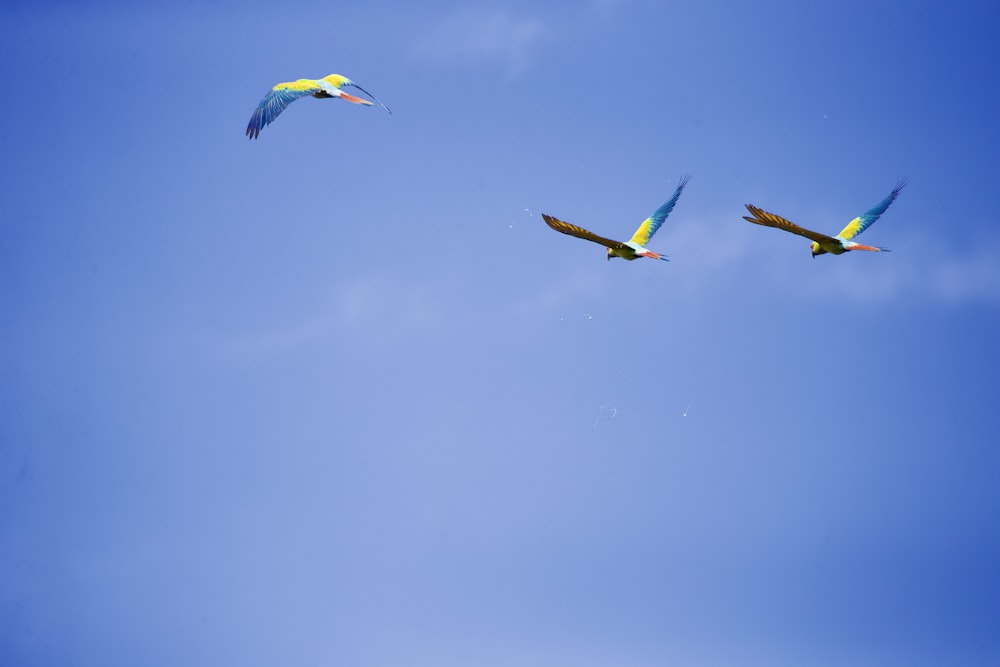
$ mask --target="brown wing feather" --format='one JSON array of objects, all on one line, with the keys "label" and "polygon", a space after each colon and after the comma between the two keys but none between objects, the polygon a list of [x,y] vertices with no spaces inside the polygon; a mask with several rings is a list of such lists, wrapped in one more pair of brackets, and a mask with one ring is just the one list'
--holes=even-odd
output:
[{"label": "brown wing feather", "polygon": [[544,220],[548,226],[557,231],[562,233],[594,242],[609,248],[620,248],[625,247],[623,242],[616,241],[599,236],[585,229],[558,219],[548,215],[542,214]]},{"label": "brown wing feather", "polygon": [[745,220],[756,224],[781,229],[802,236],[819,243],[830,243],[837,244],[837,240],[829,236],[808,230],[797,225],[777,215],[765,211],[747,203],[746,208],[755,217],[744,216]]}]

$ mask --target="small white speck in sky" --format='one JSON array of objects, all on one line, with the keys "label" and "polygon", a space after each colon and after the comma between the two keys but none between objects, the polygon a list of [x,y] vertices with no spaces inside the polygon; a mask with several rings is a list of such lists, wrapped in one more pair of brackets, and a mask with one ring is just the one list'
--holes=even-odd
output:
[{"label": "small white speck in sky", "polygon": [[517,224],[518,220],[523,219],[524,216],[531,217],[534,215],[529,209],[526,208],[522,210],[522,215],[516,220],[510,223],[508,226],[509,229],[513,229]]},{"label": "small white speck in sky", "polygon": [[615,418],[617,414],[617,408],[612,405],[605,403],[599,407],[593,424],[592,431],[596,431],[596,430],[600,423],[609,421]]}]

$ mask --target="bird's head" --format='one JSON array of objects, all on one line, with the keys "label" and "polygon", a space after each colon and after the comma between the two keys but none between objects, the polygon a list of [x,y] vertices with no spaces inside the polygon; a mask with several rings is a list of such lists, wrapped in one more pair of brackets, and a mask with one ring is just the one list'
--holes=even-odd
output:
[{"label": "bird's head", "polygon": [[818,255],[826,254],[826,251],[822,249],[818,243],[814,241],[810,246],[811,253],[813,258]]},{"label": "bird's head", "polygon": [[606,257],[609,262],[615,255],[612,249],[607,247],[606,252]]}]

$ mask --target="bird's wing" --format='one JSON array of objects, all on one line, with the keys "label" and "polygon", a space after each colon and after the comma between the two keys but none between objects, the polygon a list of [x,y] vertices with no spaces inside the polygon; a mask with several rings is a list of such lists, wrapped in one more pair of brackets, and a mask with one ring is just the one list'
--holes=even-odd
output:
[{"label": "bird's wing", "polygon": [[679,184],[670,199],[657,209],[652,215],[642,222],[630,240],[630,242],[645,246],[650,240],[663,223],[672,210],[690,178],[689,176],[683,176],[680,181]]},{"label": "bird's wing", "polygon": [[625,247],[624,243],[599,236],[587,230],[545,214],[541,214],[547,225],[559,232],[594,242],[609,248],[618,249]]},{"label": "bird's wing", "polygon": [[302,97],[311,95],[322,90],[315,80],[301,79],[294,82],[279,83],[262,99],[252,116],[246,130],[246,135],[253,139],[257,138],[261,130],[275,120],[287,107],[292,102]]},{"label": "bird's wing", "polygon": [[391,114],[391,110],[377,98],[352,80],[342,75],[336,74],[331,74],[322,79],[339,89],[345,86],[355,88],[371,98]]},{"label": "bird's wing", "polygon": [[888,208],[893,202],[906,184],[906,180],[900,180],[889,195],[877,205],[862,215],[853,220],[840,232],[839,237],[849,240],[860,234],[878,219]]},{"label": "bird's wing", "polygon": [[829,243],[838,244],[837,240],[831,237],[805,229],[777,215],[765,211],[748,203],[746,207],[753,217],[748,216],[744,216],[744,219],[750,222],[761,225],[781,229],[810,239],[819,243]]}]

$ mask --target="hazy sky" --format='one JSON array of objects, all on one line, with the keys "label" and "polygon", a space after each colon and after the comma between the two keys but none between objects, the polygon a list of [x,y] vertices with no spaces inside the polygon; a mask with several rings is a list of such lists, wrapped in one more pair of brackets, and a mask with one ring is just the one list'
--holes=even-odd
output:
[{"label": "hazy sky", "polygon": [[[14,2],[0,6],[0,61],[8,91],[0,152],[0,665],[343,665],[364,666],[997,665],[1000,661],[1000,391],[1000,234],[995,217],[1000,7],[992,2],[595,1],[591,2],[170,2]],[[808,240],[741,220],[749,202],[831,235],[886,196],[902,177],[910,184],[861,241],[894,251],[810,258]],[[274,83],[335,72],[354,78],[393,110],[304,98],[250,142],[243,133],[254,107]],[[605,260],[602,247],[549,230],[541,212],[625,240],[688,172],[693,178],[651,246],[671,262]]]}]

